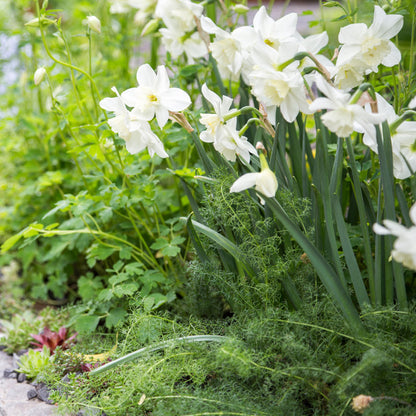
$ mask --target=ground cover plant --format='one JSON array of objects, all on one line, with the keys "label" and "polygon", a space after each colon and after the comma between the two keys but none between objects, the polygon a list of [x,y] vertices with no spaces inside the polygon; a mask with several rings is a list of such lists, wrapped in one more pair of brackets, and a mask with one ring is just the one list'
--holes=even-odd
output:
[{"label": "ground cover plant", "polygon": [[[63,414],[89,408],[111,415],[231,415],[414,414],[416,405],[411,386],[415,383],[414,303],[416,268],[416,143],[414,53],[415,8],[412,2],[322,2],[313,35],[300,35],[295,12],[271,18],[271,8],[259,5],[251,11],[244,3],[160,0],[153,2],[3,2],[14,19],[1,23],[6,30],[17,24],[20,79],[6,90],[1,140],[4,146],[0,226],[3,232],[1,265],[16,264],[15,270],[5,269],[1,289],[54,306],[65,305],[65,322],[32,330],[11,305],[2,301],[7,350],[27,347],[29,334],[44,346],[63,339],[55,351],[29,352],[21,369],[47,383]],[[75,344],[65,343],[68,327],[80,333]],[[25,330],[13,342],[13,328],[21,325]]]}]

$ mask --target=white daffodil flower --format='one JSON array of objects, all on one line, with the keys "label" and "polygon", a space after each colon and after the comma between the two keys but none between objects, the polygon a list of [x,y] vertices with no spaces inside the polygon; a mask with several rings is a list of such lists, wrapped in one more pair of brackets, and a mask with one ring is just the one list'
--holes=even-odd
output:
[{"label": "white daffodil flower", "polygon": [[266,46],[259,45],[256,51],[253,51],[253,55],[257,63],[248,77],[253,93],[261,103],[265,106],[270,122],[275,125],[275,113],[276,107],[279,107],[284,119],[289,122],[293,122],[300,111],[306,113],[310,113],[307,101],[303,79],[298,69],[299,62],[296,61],[285,67],[280,70],[281,65],[293,57],[292,51],[281,47],[279,53],[273,49]]},{"label": "white daffodil flower", "polygon": [[374,124],[378,124],[385,120],[385,115],[379,113],[377,114],[367,112],[360,104],[350,104],[351,96],[347,93],[333,87],[321,78],[317,78],[317,85],[319,89],[327,97],[320,97],[314,100],[310,106],[311,111],[315,111],[324,109],[328,110],[321,118],[325,126],[331,131],[335,133],[340,137],[348,137],[353,131],[364,132],[370,132],[372,135],[374,131]]},{"label": "white daffodil flower", "polygon": [[[319,66],[321,70],[325,71],[330,79],[335,72],[335,66],[329,58],[319,53],[327,44],[329,39],[326,31],[317,34],[311,35],[305,38],[303,38],[299,33],[298,38],[298,52],[306,52],[313,56],[314,60],[313,60],[307,56],[300,61],[298,69],[301,71],[306,67],[315,67]],[[315,71],[302,76],[309,86],[312,86],[316,78],[320,76],[319,72]],[[314,61],[315,60],[319,63],[318,64]]]},{"label": "white daffodil flower", "polygon": [[[318,53],[328,44],[329,39],[326,31],[317,34],[311,35],[305,38],[299,35],[298,40],[299,45],[298,52],[307,52],[314,56],[319,63],[330,73],[334,72],[333,71],[334,65],[331,60],[324,56]],[[308,56],[302,60],[300,64],[300,68],[303,68],[307,66],[317,66]]]},{"label": "white daffodil flower", "polygon": [[416,170],[416,151],[414,150],[414,146],[416,139],[416,121],[405,121],[397,127],[391,136],[393,152],[393,175],[398,179],[405,179],[413,175]]},{"label": "white daffodil flower", "polygon": [[381,235],[393,235],[397,237],[394,243],[392,252],[391,253],[393,259],[402,264],[409,269],[416,270],[416,202],[411,208],[409,212],[410,217],[414,225],[409,228],[390,220],[384,220],[383,222],[384,226],[376,223],[373,227],[374,232]]},{"label": "white daffodil flower", "polygon": [[365,73],[377,72],[380,64],[390,67],[399,63],[401,58],[400,50],[389,40],[396,35],[401,29],[403,25],[403,16],[399,15],[387,15],[381,7],[375,5],[373,22],[370,27],[363,23],[357,23],[346,26],[340,29],[338,41],[342,44],[337,60],[337,66],[341,67],[346,64],[354,63],[365,68]]},{"label": "white daffodil flower", "polygon": [[219,126],[216,132],[215,141],[213,142],[214,148],[228,160],[234,162],[237,155],[239,156],[248,163],[250,162],[250,154],[257,154],[255,147],[243,136],[240,137],[239,133],[236,127],[237,119],[233,118],[226,123]]},{"label": "white daffodil flower", "polygon": [[155,16],[161,18],[167,27],[172,30],[185,33],[194,30],[196,26],[195,17],[201,17],[203,10],[203,6],[192,2],[188,0],[158,0],[155,11]]},{"label": "white daffodil flower", "polygon": [[250,154],[258,154],[253,145],[244,136],[240,136],[236,128],[237,118],[232,118],[225,123],[224,117],[231,114],[237,110],[230,110],[233,100],[229,97],[225,96],[221,99],[217,94],[212,91],[204,84],[202,87],[202,95],[211,103],[214,108],[215,113],[205,114],[201,114],[200,122],[208,129],[200,133],[200,140],[209,143],[213,143],[215,149],[227,159],[235,162],[237,154],[248,163],[250,162]]},{"label": "white daffodil flower", "polygon": [[[230,188],[230,192],[239,192],[250,188],[254,186],[255,190],[266,196],[270,198],[275,196],[276,192],[278,188],[278,183],[275,175],[269,168],[266,160],[264,155],[260,152],[261,171],[254,173],[249,173],[245,174],[236,180]],[[261,197],[260,200],[263,205],[265,202]]]},{"label": "white daffodil flower", "polygon": [[268,15],[266,8],[262,6],[253,18],[253,26],[242,26],[236,29],[233,33],[243,46],[248,52],[258,44],[263,44],[274,49],[278,52],[282,44],[288,47],[293,51],[293,55],[297,52],[298,46],[298,39],[300,36],[296,29],[298,17],[296,13],[291,13],[277,20],[275,20]]},{"label": "white daffodil flower", "polygon": [[292,51],[289,58],[293,57],[299,49],[299,43],[298,39],[301,37],[296,28],[298,17],[296,13],[291,13],[277,20],[275,20],[268,15],[265,7],[263,5],[255,15],[253,21],[253,26],[244,26],[236,28],[232,33],[232,38],[238,41],[240,47],[239,52],[243,57],[241,71],[242,76],[246,83],[249,83],[249,75],[256,64],[255,52],[259,46],[264,47],[271,48],[280,53],[281,48]]},{"label": "white daffodil flower", "polygon": [[183,110],[191,104],[190,96],[185,92],[178,88],[170,88],[170,82],[164,65],[158,66],[157,75],[147,63],[138,68],[137,75],[138,87],[128,89],[121,94],[122,100],[127,106],[132,107],[135,113],[141,114],[142,118],[149,121],[156,115],[157,122],[162,129],[169,117],[169,111],[178,112]]},{"label": "white daffodil flower", "polygon": [[103,109],[114,113],[115,117],[109,119],[108,123],[113,131],[119,135],[125,142],[127,151],[131,154],[135,154],[147,148],[151,158],[155,153],[162,158],[169,157],[164,149],[163,144],[157,136],[152,131],[148,122],[141,118],[141,115],[128,110],[122,100],[116,88],[114,86],[112,90],[118,96],[111,98],[107,97],[100,101],[99,105]]},{"label": "white daffodil flower", "polygon": [[[412,149],[416,139],[416,121],[404,121],[391,131],[391,137],[393,160],[393,174],[396,179],[405,179],[411,176],[416,170],[416,152]],[[376,93],[377,104],[379,113],[384,115],[389,125],[393,124],[399,117],[395,112],[393,107],[380,95]],[[369,147],[376,153],[378,153],[378,147],[375,132],[366,132],[363,137],[363,143]],[[366,106],[367,111],[371,111],[369,105]]]},{"label": "white daffodil flower", "polygon": [[286,45],[293,49],[293,55],[297,52],[298,44],[297,38],[299,34],[296,29],[297,25],[298,15],[295,13],[290,13],[279,19],[275,20],[268,15],[265,6],[262,6],[253,18],[253,28],[263,43],[279,52],[279,50],[281,45],[285,44]]},{"label": "white daffodil flower", "polygon": [[208,142],[215,142],[218,127],[224,124],[224,116],[231,114],[234,110],[230,110],[231,105],[233,100],[229,97],[225,96],[221,99],[216,93],[212,91],[203,83],[202,90],[202,94],[207,101],[213,106],[215,113],[213,114],[207,114],[205,113],[201,114],[200,122],[208,129],[200,133],[200,137],[201,141]]},{"label": "white daffodil flower", "polygon": [[220,28],[209,18],[202,16],[201,19],[201,26],[204,31],[210,34],[215,34],[215,40],[210,45],[210,49],[213,56],[217,63],[218,69],[222,77],[226,79],[238,80],[239,78],[243,63],[243,56],[239,37],[235,35],[236,31],[229,33]]},{"label": "white daffodil flower", "polygon": [[199,58],[207,54],[207,49],[205,44],[198,33],[199,32],[195,32],[189,36],[185,33],[174,29],[166,28],[162,28],[158,31],[162,36],[162,44],[171,55],[173,59],[176,59],[184,53],[185,53],[188,59],[188,63],[192,64],[196,58]]},{"label": "white daffodil flower", "polygon": [[238,40],[241,46],[241,51],[244,57],[243,64],[243,76],[246,77],[254,65],[255,61],[252,56],[252,52],[256,50],[259,44],[265,46],[275,49],[278,53],[282,46],[291,51],[293,57],[298,50],[299,44],[298,40],[301,36],[296,29],[297,21],[298,17],[296,13],[291,13],[277,20],[275,20],[269,16],[264,6],[262,6],[255,15],[253,21],[253,26],[245,26],[239,27],[232,32],[233,38]]}]

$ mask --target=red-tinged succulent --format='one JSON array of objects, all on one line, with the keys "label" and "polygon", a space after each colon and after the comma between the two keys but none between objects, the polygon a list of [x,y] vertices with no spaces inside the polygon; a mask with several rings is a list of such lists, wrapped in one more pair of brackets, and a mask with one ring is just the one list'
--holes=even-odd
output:
[{"label": "red-tinged succulent", "polygon": [[74,340],[78,333],[73,334],[71,337],[67,338],[68,335],[67,328],[61,327],[58,332],[53,332],[48,328],[44,328],[41,334],[30,334],[39,343],[31,342],[34,346],[39,347],[34,350],[42,350],[43,346],[46,346],[49,350],[52,355],[58,346],[64,350],[69,348],[69,344]]}]

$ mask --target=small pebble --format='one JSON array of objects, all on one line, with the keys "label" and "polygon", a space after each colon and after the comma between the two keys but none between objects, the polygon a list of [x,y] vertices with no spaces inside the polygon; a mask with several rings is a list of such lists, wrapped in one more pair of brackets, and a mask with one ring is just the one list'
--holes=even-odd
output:
[{"label": "small pebble", "polygon": [[10,379],[17,378],[17,372],[16,374],[15,370],[10,369],[6,369],[5,371],[4,369],[3,377],[6,378]]},{"label": "small pebble", "polygon": [[25,373],[19,373],[17,376],[17,382],[20,383],[24,383],[22,382],[26,381],[27,376],[26,375]]},{"label": "small pebble", "polygon": [[40,383],[36,385],[37,398],[44,402],[49,404],[53,404],[53,402],[49,400],[50,391],[49,390],[48,386],[44,383]]},{"label": "small pebble", "polygon": [[35,389],[32,389],[27,392],[28,401],[29,400],[31,400],[37,397],[37,393]]}]

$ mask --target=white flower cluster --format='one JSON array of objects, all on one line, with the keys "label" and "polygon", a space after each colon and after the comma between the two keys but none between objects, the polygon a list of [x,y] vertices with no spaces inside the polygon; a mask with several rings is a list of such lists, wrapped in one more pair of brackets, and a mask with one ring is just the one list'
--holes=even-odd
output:
[{"label": "white flower cluster", "polygon": [[[265,7],[261,7],[254,18],[252,26],[238,27],[230,33],[223,30],[206,17],[201,16],[201,26],[208,33],[215,36],[210,46],[210,50],[217,63],[221,76],[227,79],[238,80],[241,75],[247,84],[251,86],[252,92],[265,108],[271,123],[275,124],[276,107],[288,123],[294,121],[300,111],[306,114],[326,110],[321,119],[325,126],[340,137],[346,137],[355,132],[364,133],[364,141],[374,152],[378,152],[374,125],[387,121],[391,127],[394,170],[394,176],[399,179],[404,179],[412,175],[416,170],[416,154],[414,147],[416,136],[416,121],[401,121],[395,124],[399,118],[391,107],[381,96],[377,96],[378,113],[372,113],[370,105],[364,106],[356,93],[352,95],[349,90],[360,85],[369,73],[378,71],[379,65],[394,66],[400,62],[401,56],[396,46],[390,41],[403,27],[403,17],[399,15],[387,15],[380,6],[375,6],[373,22],[369,27],[363,23],[349,25],[340,29],[339,38],[340,46],[338,56],[335,64],[318,52],[329,42],[326,32],[304,38],[296,31],[297,15],[292,13],[274,21],[267,13]],[[322,95],[311,102],[304,84],[308,85],[309,92],[315,84]],[[308,75],[302,75],[301,70],[307,66],[315,66],[320,70]]]},{"label": "white flower cluster", "polygon": [[[120,95],[115,87],[111,88],[117,96],[113,98],[105,98],[99,102],[102,109],[115,113],[115,117],[108,120],[110,126],[126,143],[126,148],[129,153],[135,154],[147,148],[151,157],[155,154],[163,158],[168,157],[161,141],[152,131],[149,122],[155,117],[160,128],[164,127],[169,117],[169,111],[178,112],[187,108],[191,102],[189,95],[185,92],[178,88],[170,88],[170,82],[165,66],[159,66],[156,74],[149,65],[145,64],[139,67],[137,71],[137,78],[138,86],[125,91]],[[126,108],[131,106],[131,110]]]},{"label": "white flower cluster", "polygon": [[[369,27],[363,23],[351,24],[340,29],[338,55],[335,63],[319,53],[327,45],[328,35],[324,32],[304,38],[297,31],[297,14],[291,13],[279,19],[275,20],[268,15],[265,6],[261,7],[254,17],[253,24],[239,27],[230,32],[219,27],[210,19],[202,15],[203,6],[188,0],[112,0],[110,12],[125,12],[134,8],[162,20],[165,26],[159,30],[164,46],[174,59],[185,54],[190,62],[207,54],[207,43],[222,77],[227,80],[238,81],[241,77],[251,88],[253,94],[266,110],[268,120],[274,125],[277,107],[286,121],[293,122],[300,112],[307,114],[324,110],[321,119],[325,126],[340,137],[346,137],[355,132],[364,133],[364,143],[377,153],[376,135],[374,126],[386,120],[392,126],[392,144],[394,160],[394,176],[402,179],[411,175],[416,169],[416,155],[413,149],[416,127],[416,122],[408,121],[402,122],[392,109],[381,97],[377,98],[379,110],[376,114],[359,99],[362,91],[350,92],[351,88],[359,86],[367,74],[378,71],[379,65],[392,66],[398,64],[401,58],[399,49],[389,40],[399,32],[404,22],[401,15],[387,15],[380,6],[375,6],[373,22]],[[237,155],[249,163],[251,154],[256,154],[254,147],[236,129],[236,119],[230,115],[232,99],[228,97],[220,98],[204,84],[202,94],[214,108],[214,114],[203,114],[200,121],[208,129],[200,134],[201,141],[212,143],[217,151],[230,161],[235,161]],[[166,98],[153,101],[152,95],[145,91],[148,84],[143,79],[137,88],[126,91],[116,98],[119,112],[121,103],[125,106],[132,107],[132,111],[126,109],[130,126],[127,130],[119,129],[127,142],[137,142],[137,134],[131,135],[140,121],[148,121],[151,113],[156,115],[159,125],[164,125],[168,113],[161,110]],[[315,85],[320,93],[320,97],[314,98]],[[306,67],[312,67],[306,74],[302,72]],[[103,107],[113,106],[104,102]],[[210,35],[213,41],[207,42]]]},{"label": "white flower cluster", "polygon": [[171,54],[174,59],[185,53],[190,63],[196,58],[200,58],[208,52],[204,42],[196,30],[197,28],[197,19],[201,17],[203,10],[203,6],[199,4],[194,3],[189,0],[111,0],[110,13],[126,13],[133,9],[137,10],[135,17],[135,21],[139,24],[143,24],[148,20],[150,16],[161,19],[166,27],[159,29],[162,36],[162,42],[167,51]]},{"label": "white flower cluster", "polygon": [[340,29],[338,40],[342,44],[336,63],[336,71],[335,81],[338,87],[343,88],[351,88],[360,84],[363,80],[365,75],[373,72],[377,72],[380,64],[389,67],[396,65],[400,62],[401,58],[400,50],[389,40],[398,34],[403,25],[403,17],[399,15],[387,15],[381,7],[375,5],[373,21],[369,28],[363,23],[352,24]]},{"label": "white flower cluster", "polygon": [[251,85],[253,93],[266,109],[270,121],[274,124],[276,107],[280,107],[283,117],[290,122],[294,120],[299,112],[309,113],[304,84],[304,80],[300,72],[299,61],[294,61],[287,65],[297,52],[305,51],[309,45],[314,45],[313,50],[308,52],[317,54],[322,47],[326,45],[328,39],[326,33],[319,37],[314,37],[314,42],[307,42],[296,30],[298,14],[292,13],[275,21],[268,15],[263,5],[255,15],[252,26],[242,26],[229,33],[219,28],[207,17],[201,17],[201,25],[204,30],[215,37],[210,47],[213,56],[216,60],[221,76],[226,79],[238,80],[241,75],[247,84]]},{"label": "white flower cluster", "polygon": [[[369,28],[364,24],[354,24],[342,28],[339,35],[341,45],[336,65],[318,52],[327,45],[328,39],[326,32],[304,38],[296,30],[298,16],[293,12],[277,20],[271,19],[263,5],[255,15],[252,26],[241,26],[229,33],[218,27],[209,18],[201,17],[201,26],[208,33],[214,35],[214,41],[209,46],[223,78],[237,81],[241,75],[245,82],[252,87],[252,92],[265,107],[270,121],[275,125],[275,113],[278,106],[285,121],[293,122],[299,112],[309,113],[324,109],[329,111],[322,121],[332,131],[343,137],[355,131],[372,133],[374,129],[372,125],[382,122],[384,117],[367,114],[361,105],[351,102],[352,97],[345,91],[336,89],[334,84],[345,90],[355,87],[363,81],[365,74],[376,71],[380,64],[391,66],[400,62],[400,52],[389,39],[398,33],[403,23],[403,16],[393,15],[389,16],[379,7],[375,6],[374,21]],[[316,82],[320,90],[327,98],[318,99],[310,107],[308,103],[305,82],[311,84]],[[302,76],[301,71],[304,66],[318,65],[327,76],[326,80],[316,72],[311,76]],[[302,52],[306,53],[303,60],[298,55]],[[309,59],[308,54],[315,60]]]},{"label": "white flower cluster", "polygon": [[191,64],[195,58],[199,58],[203,56],[207,53],[207,49],[203,40],[197,31],[197,20],[202,15],[203,9],[202,5],[194,3],[188,0],[158,0],[155,12],[155,16],[161,19],[166,27],[159,30],[162,36],[162,42],[166,49],[171,54],[174,59],[185,53]]}]

